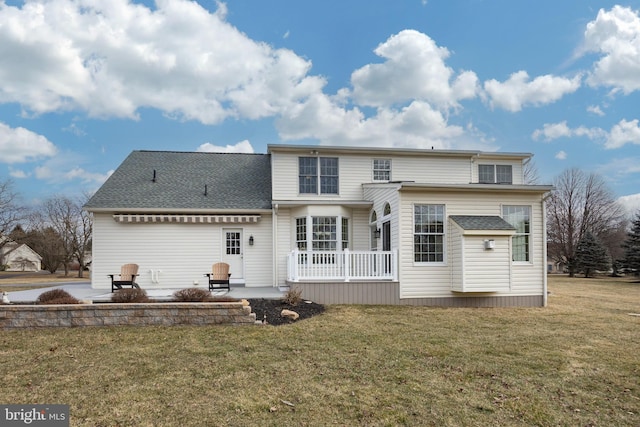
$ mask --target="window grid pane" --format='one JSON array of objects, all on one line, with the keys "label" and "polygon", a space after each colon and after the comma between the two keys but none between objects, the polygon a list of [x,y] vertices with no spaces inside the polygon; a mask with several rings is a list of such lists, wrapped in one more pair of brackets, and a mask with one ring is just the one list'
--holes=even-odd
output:
[{"label": "window grid pane", "polygon": [[312,249],[317,251],[330,250],[335,251],[337,246],[336,225],[336,217],[313,217],[312,233],[313,233]]},{"label": "window grid pane", "polygon": [[482,165],[482,164],[478,166],[479,183],[495,183],[494,170],[494,165]]},{"label": "window grid pane", "polygon": [[348,248],[349,246],[349,237],[348,218],[342,218],[342,248],[343,250]]},{"label": "window grid pane", "polygon": [[414,260],[417,262],[444,262],[444,205],[416,205],[414,209]]},{"label": "window grid pane", "polygon": [[512,225],[516,229],[516,233],[512,238],[512,261],[522,261],[526,262],[530,260],[530,207],[526,206],[503,206],[503,218]]},{"label": "window grid pane", "polygon": [[373,179],[376,181],[389,181],[391,178],[390,174],[391,172],[391,161],[387,159],[373,159]]},{"label": "window grid pane", "polygon": [[321,194],[338,194],[338,158],[320,158],[320,190]]},{"label": "window grid pane", "polygon": [[310,193],[317,194],[317,159],[314,157],[299,157],[299,193]]},{"label": "window grid pane", "polygon": [[304,251],[307,249],[307,245],[306,234],[307,230],[306,223],[306,218],[296,218],[296,244],[298,249]]},{"label": "window grid pane", "polygon": [[497,183],[503,183],[512,184],[512,165],[496,165],[496,179]]},{"label": "window grid pane", "polygon": [[240,232],[226,232],[226,253],[230,255],[240,255]]}]

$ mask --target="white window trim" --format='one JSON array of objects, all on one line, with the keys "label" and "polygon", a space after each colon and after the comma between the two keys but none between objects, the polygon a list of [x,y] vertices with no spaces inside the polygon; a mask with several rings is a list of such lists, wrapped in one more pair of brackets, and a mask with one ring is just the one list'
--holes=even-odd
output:
[{"label": "white window trim", "polygon": [[[374,158],[371,163],[372,169],[371,168],[372,176],[372,181],[375,182],[388,182],[392,181],[392,170],[393,168],[392,164],[392,160],[387,158]],[[376,179],[375,176],[375,170],[376,172],[375,165],[374,167],[376,161],[388,161],[389,163],[389,178],[388,180],[384,180]]]},{"label": "white window trim", "polygon": [[529,211],[529,234],[528,232],[529,240],[528,245],[529,261],[513,261],[513,237],[517,236],[522,234],[515,234],[510,237],[509,246],[510,244],[510,252],[511,263],[514,265],[528,266],[534,264],[533,259],[533,228],[534,230],[533,221],[533,206],[531,205],[513,203],[515,204],[502,204],[500,207],[500,215],[504,220],[504,207],[509,206],[515,206],[528,207]]},{"label": "white window trim", "polygon": [[[447,205],[443,203],[412,203],[412,218],[411,249],[411,255],[414,266],[428,267],[440,267],[448,265],[448,242],[449,236],[447,216]],[[414,242],[415,230],[415,207],[418,205],[443,205],[443,261],[431,262],[415,261],[415,246]]]}]

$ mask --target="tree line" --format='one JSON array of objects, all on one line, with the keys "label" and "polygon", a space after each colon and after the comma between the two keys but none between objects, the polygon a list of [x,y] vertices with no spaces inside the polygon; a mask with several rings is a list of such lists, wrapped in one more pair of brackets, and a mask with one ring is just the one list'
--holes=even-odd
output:
[{"label": "tree line", "polygon": [[20,196],[14,191],[12,180],[0,181],[0,270],[5,268],[2,248],[12,241],[28,245],[42,257],[42,269],[54,273],[60,269],[64,269],[65,276],[69,275],[71,265],[76,264],[78,268],[78,277],[83,277],[83,272],[86,268],[91,250],[93,222],[91,214],[81,209],[88,199],[88,194],[75,198],[58,195],[50,197],[35,208],[28,208],[21,203]]},{"label": "tree line", "polygon": [[547,212],[547,240],[548,256],[570,274],[571,278],[580,272],[589,278],[597,271],[611,271],[614,276],[623,271],[639,272],[640,268],[640,211],[636,213],[634,220],[630,223],[625,211],[600,175],[575,168],[563,171],[554,181],[554,189],[546,202]]},{"label": "tree line", "polygon": [[[547,214],[547,251],[549,259],[561,266],[572,277],[580,273],[590,277],[597,271],[611,271],[614,275],[624,270],[636,272],[640,271],[640,210],[631,222],[600,175],[575,168],[563,171],[554,181],[554,189],[546,200]],[[79,278],[83,274],[91,248],[93,221],[91,214],[81,209],[89,195],[75,198],[57,195],[46,200],[37,208],[29,209],[20,204],[19,195],[14,191],[11,180],[0,181],[0,269],[3,265],[1,248],[9,242],[5,237],[17,242],[26,244],[41,255],[43,268],[53,273],[62,267],[68,276],[70,263],[77,263]],[[537,181],[537,170],[528,170],[526,181],[530,183]]]}]

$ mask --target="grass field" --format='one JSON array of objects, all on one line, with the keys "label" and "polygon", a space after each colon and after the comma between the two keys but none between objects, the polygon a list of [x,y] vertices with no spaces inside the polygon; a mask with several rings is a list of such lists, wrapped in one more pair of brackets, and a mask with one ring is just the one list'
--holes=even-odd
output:
[{"label": "grass field", "polygon": [[271,327],[173,327],[58,329],[3,332],[0,339],[0,402],[5,403],[69,403],[72,426],[242,426],[323,425],[544,426],[640,426],[640,317],[628,313],[640,313],[640,285],[627,279],[550,277],[548,308],[449,309],[418,307],[332,306],[322,315],[289,326]]}]

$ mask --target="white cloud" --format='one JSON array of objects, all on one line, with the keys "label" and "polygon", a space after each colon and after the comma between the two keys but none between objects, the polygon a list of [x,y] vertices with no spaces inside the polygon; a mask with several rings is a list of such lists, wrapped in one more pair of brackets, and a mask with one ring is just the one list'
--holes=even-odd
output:
[{"label": "white cloud", "polygon": [[557,101],[567,94],[575,92],[580,86],[582,78],[580,75],[570,79],[568,78],[549,75],[540,76],[530,81],[527,71],[518,71],[510,76],[509,79],[501,83],[494,79],[489,80],[484,83],[484,89],[490,98],[490,104],[492,108],[501,108],[511,112],[518,112],[526,105],[538,106],[552,103]]},{"label": "white cloud", "polygon": [[572,137],[586,137],[592,140],[605,140],[608,136],[607,132],[599,128],[587,128],[583,126],[575,128],[569,128],[566,121],[562,121],[562,122],[543,125],[543,129],[537,129],[532,134],[532,138],[535,140],[543,140],[547,142],[563,137],[567,138]]},{"label": "white cloud", "polygon": [[43,136],[21,127],[16,128],[12,128],[0,121],[0,163],[19,163],[33,161],[38,159],[55,155],[57,151],[56,146]]},{"label": "white cloud", "polygon": [[639,120],[637,119],[629,121],[622,119],[619,123],[615,124],[612,128],[605,143],[605,148],[612,149],[619,148],[628,143],[640,145],[640,133]]},{"label": "white cloud", "polygon": [[566,152],[561,150],[557,154],[556,152],[555,158],[559,160],[564,160],[568,157],[567,156]]},{"label": "white cloud", "polygon": [[588,106],[587,109],[587,111],[596,115],[600,116],[604,116],[605,114],[599,106]]},{"label": "white cloud", "polygon": [[638,12],[626,7],[617,5],[608,11],[601,9],[598,13],[596,19],[588,24],[585,31],[582,52],[596,52],[603,56],[595,63],[592,70],[587,79],[588,84],[595,86],[610,86],[627,94],[636,90],[640,89],[640,19]]},{"label": "white cloud", "polygon": [[22,179],[26,178],[30,176],[30,174],[21,169],[15,169],[10,167],[9,170],[9,175],[14,178]]},{"label": "white cloud", "polygon": [[620,197],[617,201],[623,206],[628,213],[630,218],[635,219],[635,215],[640,213],[640,193],[636,193],[638,194],[634,194]]},{"label": "white cloud", "polygon": [[477,132],[471,127],[465,128],[448,124],[447,120],[441,112],[434,109],[426,102],[416,101],[400,109],[388,108],[379,108],[374,116],[366,117],[358,108],[346,109],[339,106],[325,95],[318,95],[288,112],[277,121],[278,132],[284,140],[295,140],[311,138],[318,139],[325,144],[367,146],[387,146],[421,148],[446,148],[461,147],[491,150],[498,148],[490,141],[485,141],[481,135],[467,135]]},{"label": "white cloud", "polygon": [[243,140],[234,145],[219,146],[209,143],[205,143],[199,146],[196,150],[198,152],[209,152],[232,153],[254,153],[254,149],[248,140]]},{"label": "white cloud", "polygon": [[34,168],[33,172],[28,175],[52,184],[69,183],[81,183],[87,187],[100,185],[114,172],[100,173],[91,172],[80,166],[85,162],[84,157],[74,152],[66,151],[68,152],[62,152],[55,156],[46,160]]},{"label": "white cloud", "polygon": [[444,63],[450,54],[446,48],[438,46],[429,36],[414,30],[404,30],[390,38],[376,48],[374,53],[387,61],[381,64],[368,64],[352,73],[351,80],[353,87],[352,99],[361,105],[380,107],[417,100],[425,101],[441,109],[457,107],[459,100],[473,98],[479,93],[477,74],[470,71],[463,71],[457,75]]},{"label": "white cloud", "polygon": [[266,44],[254,41],[225,21],[226,6],[219,2],[217,13],[210,13],[193,0],[157,0],[155,10],[126,0],[95,1],[81,0],[51,0],[44,2],[26,2],[21,8],[0,4],[0,103],[19,103],[25,110],[35,114],[57,111],[79,110],[95,117],[120,117],[137,118],[138,110],[143,107],[155,108],[174,118],[199,121],[208,124],[218,123],[230,116],[256,118],[270,116],[321,88],[325,80],[307,75],[312,63],[285,49],[274,49]]}]

